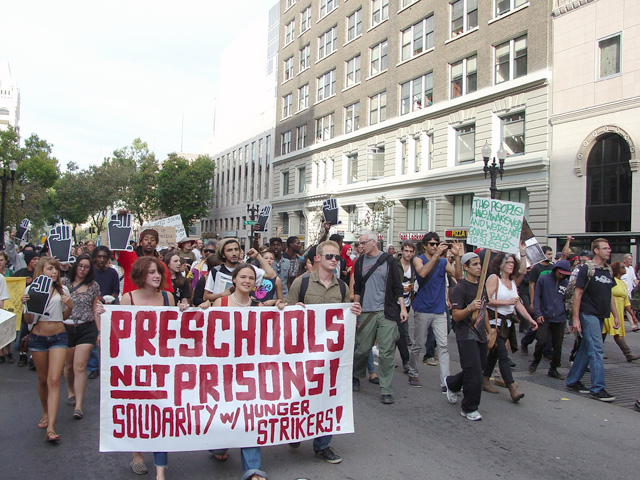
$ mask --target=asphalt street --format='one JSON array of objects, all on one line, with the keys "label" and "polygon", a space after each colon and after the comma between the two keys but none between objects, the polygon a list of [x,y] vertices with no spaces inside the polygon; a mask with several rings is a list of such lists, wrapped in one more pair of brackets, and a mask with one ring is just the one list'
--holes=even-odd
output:
[{"label": "asphalt street", "polygon": [[[335,436],[331,446],[343,457],[343,462],[334,466],[314,457],[310,441],[294,452],[284,445],[262,448],[262,466],[271,480],[320,479],[493,479],[497,478],[520,479],[606,478],[637,479],[640,469],[639,448],[640,414],[632,409],[640,379],[640,364],[628,364],[611,338],[605,342],[607,390],[619,398],[614,404],[606,404],[566,390],[563,382],[547,377],[545,360],[541,363],[535,376],[527,372],[527,358],[519,352],[512,356],[517,365],[514,375],[526,397],[518,404],[512,404],[505,388],[497,395],[483,394],[480,409],[482,422],[471,422],[460,415],[459,405],[450,405],[439,390],[438,367],[421,365],[422,388],[410,387],[401,369],[397,368],[394,378],[395,405],[381,405],[378,387],[363,380],[361,392],[354,394],[355,434]],[[58,445],[45,444],[43,431],[35,427],[40,415],[35,372],[4,363],[0,368],[0,480],[115,479],[153,478],[153,456],[149,453],[144,456],[151,473],[141,478],[129,470],[131,455],[127,453],[100,453],[98,449],[99,427],[98,417],[99,381],[89,380],[83,420],[72,420],[73,407],[61,404],[56,429],[64,440]],[[169,453],[168,479],[221,480],[241,478],[239,450],[230,450],[228,462],[218,464],[208,452]],[[458,371],[456,344],[452,333],[448,339],[452,354],[451,371]],[[573,339],[566,335],[561,372],[568,372],[567,358]],[[628,333],[627,340],[633,351],[640,352],[640,333]],[[66,388],[63,384],[61,397],[66,399]]]}]

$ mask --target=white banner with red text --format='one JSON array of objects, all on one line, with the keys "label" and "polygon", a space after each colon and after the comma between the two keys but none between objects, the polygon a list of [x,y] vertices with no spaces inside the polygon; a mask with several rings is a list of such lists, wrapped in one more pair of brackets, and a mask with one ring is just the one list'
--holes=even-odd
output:
[{"label": "white banner with red text", "polygon": [[101,327],[101,392],[100,451],[187,451],[283,444],[332,434],[353,433],[352,388],[352,369],[356,319],[349,309],[351,304],[325,304],[289,307],[283,310],[261,307],[239,309],[216,307],[205,310],[192,308],[183,312],[171,307],[105,306]]}]

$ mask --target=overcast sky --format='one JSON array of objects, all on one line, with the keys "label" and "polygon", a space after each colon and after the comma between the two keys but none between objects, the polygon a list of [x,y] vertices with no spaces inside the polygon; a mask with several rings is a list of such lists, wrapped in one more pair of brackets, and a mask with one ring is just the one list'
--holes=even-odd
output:
[{"label": "overcast sky", "polygon": [[[260,17],[265,17],[276,0],[241,0],[230,2],[219,0],[148,1],[136,0],[100,2],[61,0],[3,0],[1,9],[0,62],[9,62],[21,94],[21,134],[24,138],[35,132],[54,146],[54,153],[63,167],[71,160],[83,167],[98,163],[116,149],[129,145],[136,136],[142,138],[161,160],[170,152],[181,150],[182,119],[184,115],[183,152],[203,153],[212,134],[214,105],[218,87],[220,54],[239,34],[245,26]],[[254,43],[258,49],[266,49],[266,43]]]}]

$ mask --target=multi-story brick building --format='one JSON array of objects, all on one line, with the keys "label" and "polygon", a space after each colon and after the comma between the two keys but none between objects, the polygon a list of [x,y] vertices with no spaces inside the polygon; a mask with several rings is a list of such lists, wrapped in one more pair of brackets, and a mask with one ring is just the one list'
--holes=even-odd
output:
[{"label": "multi-story brick building", "polygon": [[502,143],[507,153],[504,179],[498,183],[501,197],[527,204],[527,218],[539,240],[547,240],[549,148],[551,0],[283,0],[281,4],[277,121],[275,135],[273,226],[283,225],[285,234],[302,235],[317,225],[310,225],[323,198],[336,197],[340,203],[342,224],[337,231],[355,231],[354,224],[382,194],[395,203],[390,211],[392,222],[383,240],[397,244],[406,234],[418,237],[428,231],[466,230],[472,196],[489,196],[489,182],[483,176],[482,147],[488,142],[494,157]]}]

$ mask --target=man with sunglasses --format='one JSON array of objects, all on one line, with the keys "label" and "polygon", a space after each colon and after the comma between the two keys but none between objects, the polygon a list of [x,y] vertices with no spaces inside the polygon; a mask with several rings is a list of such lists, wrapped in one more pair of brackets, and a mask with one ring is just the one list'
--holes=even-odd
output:
[{"label": "man with sunglasses", "polygon": [[365,377],[369,353],[377,339],[379,354],[379,381],[381,392],[381,402],[385,404],[394,404],[392,384],[395,362],[395,354],[396,342],[399,338],[398,321],[406,322],[408,315],[403,296],[402,277],[394,257],[378,249],[376,234],[370,230],[360,234],[359,241],[364,247],[364,254],[357,259],[354,265],[354,285],[355,301],[362,305],[362,313],[358,318],[358,324],[356,332],[356,350],[354,355],[353,378],[353,391],[360,391],[360,378]]},{"label": "man with sunglasses", "polygon": [[[350,294],[348,286],[335,275],[334,271],[341,258],[339,252],[339,245],[335,242],[330,240],[317,244],[314,264],[318,267],[309,274],[307,289],[304,293],[303,302],[299,302],[302,282],[302,276],[294,280],[284,301],[287,305],[306,304],[350,303]],[[342,458],[334,452],[330,445],[332,435],[314,438],[313,445],[315,455],[332,464],[340,463]],[[360,315],[362,306],[356,301],[351,308],[352,313]],[[292,449],[296,449],[300,446],[300,442],[288,444]]]},{"label": "man with sunglasses", "polygon": [[216,246],[217,242],[214,240],[209,240],[202,249],[202,258],[194,264],[191,270],[191,285],[192,291],[194,291],[199,279],[204,275],[206,276],[208,273],[208,268],[206,260],[209,256],[216,254]]},{"label": "man with sunglasses", "polygon": [[[425,344],[428,330],[431,325],[435,336],[439,362],[441,387],[442,393],[447,394],[445,379],[450,374],[448,344],[447,336],[448,330],[446,311],[447,307],[446,300],[447,274],[459,280],[462,276],[462,268],[460,258],[461,244],[455,240],[450,246],[446,242],[441,242],[437,233],[429,231],[422,239],[424,254],[414,258],[413,262],[419,287],[413,303],[415,327],[413,343],[410,349],[409,370],[409,384],[414,387],[422,387],[418,374],[418,362],[422,349]],[[454,257],[454,266],[446,260],[446,252],[450,248]]]}]

